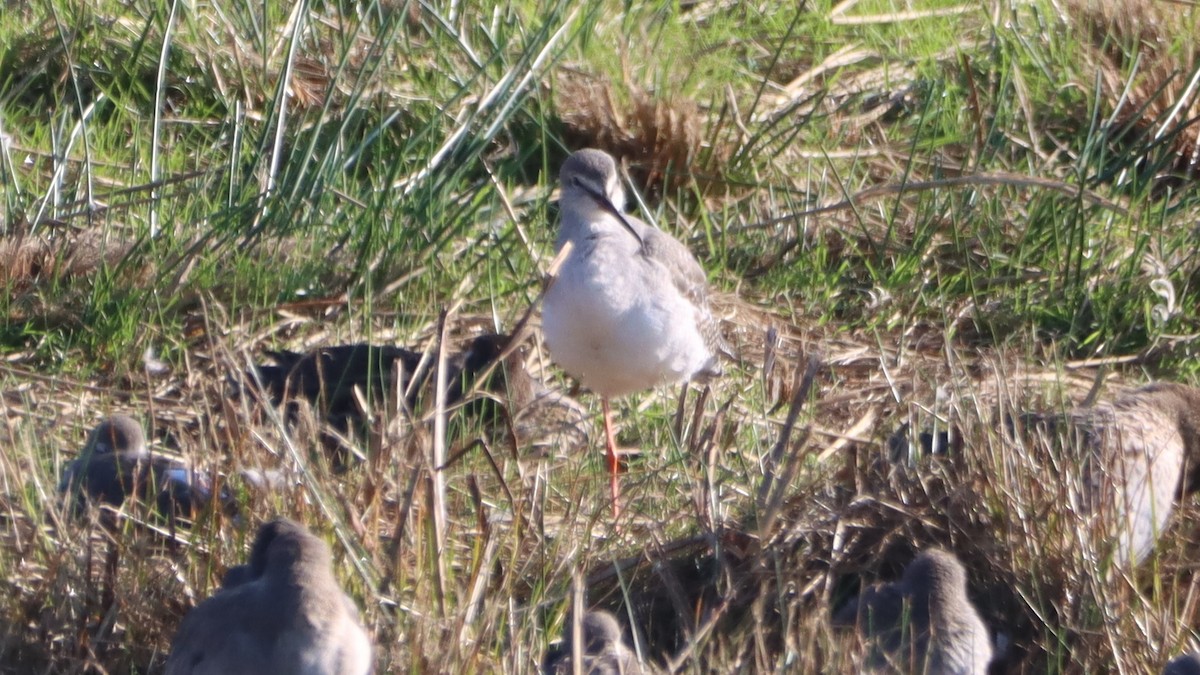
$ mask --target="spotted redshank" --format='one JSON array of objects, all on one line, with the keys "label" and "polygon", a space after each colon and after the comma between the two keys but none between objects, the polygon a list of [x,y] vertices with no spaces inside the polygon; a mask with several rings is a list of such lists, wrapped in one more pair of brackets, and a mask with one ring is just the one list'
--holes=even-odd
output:
[{"label": "spotted redshank", "polygon": [[868,588],[859,599],[852,601],[838,611],[834,618],[834,625],[857,626],[876,651],[872,667],[881,667],[890,661],[902,672],[924,672],[933,675],[984,675],[993,653],[986,627],[967,595],[967,574],[960,561],[952,553],[939,549],[929,549],[917,556],[906,568],[900,581]]},{"label": "spotted redshank", "polygon": [[[192,517],[214,498],[212,482],[208,474],[191,470],[180,460],[164,455],[149,453],[141,424],[127,415],[118,414],[104,420],[93,429],[79,457],[65,466],[59,488],[73,502],[76,509],[82,506],[81,497],[93,502],[119,506],[132,495],[157,508],[158,515]],[[229,491],[223,489],[216,498],[226,512],[232,515],[237,511],[236,503]]]},{"label": "spotted redshank", "polygon": [[[381,401],[395,388],[407,393],[406,404],[415,408],[422,393],[433,399],[424,389],[433,369],[420,367],[424,354],[420,351],[395,346],[358,343],[323,347],[307,352],[272,350],[265,352],[275,361],[275,365],[259,364],[245,374],[248,381],[259,380],[275,405],[301,398],[320,406],[321,412],[334,427],[341,431],[348,429],[351,421],[359,421],[363,412],[360,407],[362,396]],[[447,359],[447,404],[458,402],[476,376],[497,360],[508,344],[509,335],[485,334],[469,341],[463,350],[452,354]],[[392,381],[398,373],[400,382]]]},{"label": "spotted redshank", "polygon": [[723,349],[717,323],[709,310],[706,274],[684,244],[652,225],[624,213],[625,194],[614,158],[600,150],[586,149],[573,153],[561,167],[561,223],[556,244],[560,251],[569,243],[572,248],[544,299],[543,330],[552,357],[564,369],[601,397],[614,518],[620,518],[618,463],[609,399],[666,383],[705,379],[721,374],[717,353]]},{"label": "spotted redshank", "polygon": [[[1019,418],[1027,435],[1040,444],[1065,447],[1080,464],[1082,505],[1093,522],[1096,536],[1109,541],[1116,561],[1126,567],[1138,564],[1152,552],[1161,533],[1169,524],[1182,479],[1185,491],[1194,489],[1196,461],[1200,460],[1200,389],[1162,381],[1129,391],[1110,401],[1062,413],[1026,414]],[[1180,476],[1185,465],[1192,470],[1192,475]]]},{"label": "spotted redshank", "polygon": [[280,518],[264,525],[258,533],[249,565],[234,579],[226,578],[227,586],[194,608],[184,619],[174,639],[165,669],[166,675],[250,675],[300,673],[315,675],[366,675],[372,671],[372,645],[352,600],[341,590],[332,571],[332,558],[328,545],[295,522]]}]

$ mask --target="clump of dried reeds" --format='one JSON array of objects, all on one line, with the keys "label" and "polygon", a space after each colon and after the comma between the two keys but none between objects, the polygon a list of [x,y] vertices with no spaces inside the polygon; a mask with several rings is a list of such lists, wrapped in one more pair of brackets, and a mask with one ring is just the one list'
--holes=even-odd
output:
[{"label": "clump of dried reeds", "polygon": [[643,189],[651,190],[660,186],[673,187],[686,183],[688,168],[701,148],[703,128],[699,108],[693,100],[679,97],[662,98],[635,86],[628,87],[628,102],[621,101],[611,82],[602,78],[567,72],[559,77],[555,86],[555,104],[565,128],[565,136],[575,146],[600,148],[631,163],[630,170]]},{"label": "clump of dried reeds", "polygon": [[[1165,142],[1175,156],[1173,170],[1191,179],[1200,168],[1200,38],[1200,10],[1191,4],[1145,0],[1115,2],[1108,0],[1064,0],[1063,9],[1070,23],[1082,31],[1082,55],[1100,86],[1100,93],[1118,128],[1134,130],[1143,147]],[[1082,86],[1092,90],[1094,82],[1082,82]]]}]

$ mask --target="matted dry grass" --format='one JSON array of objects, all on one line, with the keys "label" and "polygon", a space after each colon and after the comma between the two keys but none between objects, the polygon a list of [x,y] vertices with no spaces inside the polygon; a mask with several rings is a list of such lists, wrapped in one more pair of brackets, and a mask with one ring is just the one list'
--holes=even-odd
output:
[{"label": "matted dry grass", "polygon": [[[189,607],[212,592],[224,569],[241,561],[257,522],[275,512],[297,518],[333,540],[341,577],[359,601],[381,654],[381,668],[529,672],[558,631],[572,579],[582,573],[589,603],[612,607],[635,625],[645,657],[687,669],[770,671],[785,665],[843,673],[861,666],[855,639],[830,628],[831,611],[862,584],[895,577],[917,550],[936,544],[957,552],[970,571],[971,591],[992,631],[1005,643],[1000,672],[1101,672],[1161,663],[1182,648],[1196,620],[1194,504],[1180,509],[1159,553],[1130,579],[1111,581],[1106,561],[1070,536],[1078,528],[1061,468],[1014,449],[996,430],[996,411],[1082,400],[1095,383],[1092,369],[1038,370],[1011,354],[966,354],[953,348],[880,350],[878,342],[791,325],[743,301],[725,312],[728,333],[744,361],[728,378],[675,413],[682,466],[644,448],[625,479],[632,517],[621,533],[613,532],[599,475],[583,470],[589,453],[535,450],[528,435],[512,443],[508,428],[451,421],[445,549],[434,556],[430,426],[380,409],[363,443],[369,461],[335,475],[308,421],[290,432],[246,398],[230,399],[225,376],[268,342],[286,334],[288,345],[339,341],[315,323],[284,319],[266,332],[208,317],[207,330],[194,336],[188,369],[136,382],[85,383],[4,369],[3,404],[8,452],[0,468],[9,489],[4,504],[9,598],[3,619],[11,628],[5,659],[23,668],[55,663],[56,673],[161,664],[175,626]],[[135,504],[124,509],[124,527],[114,533],[42,508],[55,502],[57,473],[101,414],[129,411],[145,419],[156,441],[223,475],[242,496],[244,521],[205,517],[189,531],[169,528]],[[904,422],[919,430],[936,417],[958,434],[949,454],[892,463],[886,439]],[[288,487],[264,497],[238,482],[239,470],[282,467],[293,471]],[[774,392],[775,412],[745,406],[738,392],[749,386]],[[761,499],[765,476],[792,476],[776,501]],[[488,322],[468,316],[454,325],[451,335],[470,335]],[[538,383],[546,380],[536,343],[526,356]],[[799,421],[770,463],[793,406]],[[804,362],[818,355],[820,367],[811,383],[803,383]],[[432,345],[434,325],[408,342]],[[510,407],[510,392],[486,394]],[[1104,396],[1125,385],[1109,377]],[[744,443],[750,428],[761,444]]]},{"label": "matted dry grass", "polygon": [[[702,117],[695,101],[679,98],[665,99],[635,86],[629,86],[628,102],[622,104],[613,85],[602,78],[567,70],[557,80],[554,100],[564,127],[566,140],[574,147],[594,147],[630,161],[639,187],[645,190],[679,186],[690,179],[682,168],[693,166],[693,160],[701,150],[704,138]],[[720,146],[711,148],[716,157],[726,153]]]},{"label": "matted dry grass", "polygon": [[[1128,579],[1112,577],[1104,555],[1072,535],[1082,530],[1064,469],[1003,440],[995,421],[1008,409],[1082,402],[1098,377],[1093,363],[1040,368],[1041,348],[1013,354],[974,337],[974,319],[987,311],[965,295],[944,302],[945,327],[919,319],[911,328],[855,333],[836,325],[838,310],[806,312],[787,299],[718,299],[718,311],[741,360],[712,390],[648,393],[621,406],[622,440],[641,449],[624,478],[629,521],[614,530],[598,457],[594,397],[580,396],[584,417],[534,337],[523,356],[534,383],[552,394],[544,410],[515,389],[476,392],[498,405],[485,421],[452,412],[439,434],[436,404],[405,412],[395,400],[378,402],[364,437],[348,440],[367,459],[343,472],[333,470],[311,417],[290,428],[248,396],[231,397],[228,382],[268,347],[301,348],[367,339],[435,350],[440,329],[434,322],[403,333],[340,296],[238,314],[208,297],[195,299],[183,335],[161,335],[181,359],[164,371],[46,377],[17,365],[0,365],[1,436],[0,563],[9,591],[0,607],[0,662],[16,671],[123,672],[160,667],[180,617],[214,589],[224,568],[242,562],[256,524],[278,513],[304,522],[333,544],[339,577],[359,604],[378,647],[380,672],[531,672],[561,628],[576,578],[590,603],[612,607],[634,627],[645,658],[693,672],[792,671],[854,672],[862,668],[860,644],[830,628],[831,611],[863,584],[896,576],[917,550],[935,544],[957,552],[970,572],[972,596],[1005,646],[997,670],[1005,672],[1096,672],[1153,670],[1184,647],[1197,622],[1195,504],[1185,500],[1156,556]],[[746,141],[754,134],[735,127],[836,112],[845,149],[787,144],[768,163],[847,154],[870,158],[856,185],[842,185],[822,171],[786,173],[786,187],[817,208],[804,214],[766,189],[778,175],[742,191],[748,206],[722,234],[770,237],[752,274],[789,264],[814,243],[831,257],[860,257],[877,244],[904,251],[932,215],[914,200],[899,198],[876,214],[853,208],[857,197],[912,194],[908,143],[888,143],[881,127],[921,96],[916,68],[849,47],[801,68],[748,119],[708,120],[698,103],[632,86],[624,98],[599,76],[572,72],[554,84],[558,120],[579,144],[602,147],[629,160],[641,186],[671,185],[699,155],[722,160],[732,137]],[[239,495],[244,518],[204,517],[190,529],[173,529],[135,503],[124,509],[118,531],[65,516],[55,492],[59,474],[100,416],[126,411],[143,420],[156,443],[223,477]],[[214,31],[215,59],[196,58],[217,88],[259,114],[282,69],[285,43],[274,37],[268,50],[229,42],[236,29]],[[1144,68],[1120,108],[1145,115],[1127,121],[1171,136],[1181,159],[1194,162],[1194,126],[1154,127],[1172,105],[1193,103],[1178,87],[1189,63]],[[81,269],[64,243],[13,237],[13,265],[0,280],[29,295]],[[1072,182],[992,174],[929,180],[919,190],[1004,185],[1014,241],[1040,189],[1105,200]],[[297,108],[310,110],[343,96],[329,42],[318,38],[295,64],[292,95]],[[918,431],[936,419],[957,431],[950,454],[893,462],[888,440],[903,423]],[[278,468],[291,472],[286,486],[267,496],[240,481],[240,471]],[[941,212],[931,256],[947,251],[947,266],[968,264],[952,247],[960,222]],[[447,323],[447,345],[496,326],[489,316],[455,316]],[[1126,63],[1097,50],[1106,96],[1124,92]],[[1108,29],[1154,44],[1170,32],[1154,23]],[[411,87],[399,77],[374,91],[402,106]],[[372,36],[361,35],[345,62],[350,74],[363,65]],[[878,311],[865,290],[850,283],[850,311]],[[1131,374],[1105,379],[1104,397],[1141,378]],[[465,237],[443,253],[455,258],[480,240]],[[970,157],[966,141],[936,158]],[[939,59],[955,71],[961,54],[950,48]],[[223,80],[243,62],[253,71],[235,82]],[[968,255],[986,261],[987,249],[967,243]],[[409,5],[408,22],[432,21]],[[872,64],[834,79],[842,67]]]},{"label": "matted dry grass", "polygon": [[[743,515],[697,536],[655,544],[626,562],[619,579],[609,564],[595,570],[590,580],[610,607],[633,616],[651,653],[670,653],[673,665],[725,663],[750,672],[770,672],[790,663],[805,671],[846,672],[862,670],[864,649],[853,636],[837,634],[828,623],[831,613],[863,584],[894,579],[917,552],[929,546],[945,546],[961,557],[971,574],[971,593],[999,645],[992,672],[1138,672],[1187,649],[1196,620],[1196,569],[1195,504],[1185,495],[1157,553],[1135,571],[1116,569],[1111,548],[1085,535],[1095,524],[1081,512],[1080,458],[1049,457],[1006,436],[998,421],[1022,409],[1058,410],[1082,402],[1095,383],[1093,373],[1050,372],[1027,368],[1010,355],[947,361],[910,353],[908,363],[872,377],[838,382],[860,395],[837,397],[829,383],[812,399],[813,424],[788,451],[809,468],[778,514]],[[861,439],[854,432],[864,421],[898,417],[917,429],[928,428],[936,416],[941,429],[953,428],[949,451],[935,456],[896,458],[877,435]],[[1102,390],[1107,398],[1129,385],[1111,377]],[[818,425],[847,431],[841,438],[822,438]],[[897,410],[893,395],[909,403],[909,411]]]}]

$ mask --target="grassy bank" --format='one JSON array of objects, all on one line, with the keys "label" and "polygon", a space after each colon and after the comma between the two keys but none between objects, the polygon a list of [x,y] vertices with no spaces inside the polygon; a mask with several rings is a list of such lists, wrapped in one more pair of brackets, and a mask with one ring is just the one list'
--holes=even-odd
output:
[{"label": "grassy bank", "polygon": [[[50,0],[7,4],[0,16],[0,402],[5,417],[0,572],[9,585],[0,609],[0,669],[145,673],[160,668],[178,621],[243,555],[256,523],[278,512],[301,520],[333,543],[341,579],[363,609],[384,672],[530,672],[560,632],[575,578],[586,581],[592,602],[640,607],[645,655],[690,672],[782,669],[839,671],[851,652],[827,619],[856,581],[893,575],[915,548],[939,541],[964,555],[987,623],[1014,643],[1008,664],[1032,673],[1155,669],[1187,644],[1196,620],[1192,506],[1185,505],[1158,556],[1122,589],[1121,605],[1083,602],[1103,571],[1049,572],[1071,567],[1030,541],[1022,523],[1052,520],[1028,507],[1035,468],[1003,453],[981,419],[995,400],[1078,402],[1099,382],[1101,396],[1153,378],[1196,382],[1197,281],[1196,10],[1146,1],[1114,12],[1081,0],[971,6],[948,3],[534,3],[299,2],[294,4]],[[562,406],[525,413],[510,389],[479,393],[499,400],[501,421],[451,414],[443,439],[426,423],[437,406],[379,412],[359,447],[368,460],[339,474],[331,470],[312,426],[288,430],[277,415],[230,395],[227,379],[266,350],[366,341],[436,350],[444,322],[447,349],[480,331],[510,330],[538,299],[554,252],[556,170],[573,148],[599,146],[623,158],[642,213],[691,245],[717,291],[717,310],[740,361],[706,395],[663,388],[619,403],[620,442],[641,450],[625,479],[629,523],[615,532],[608,509],[595,396],[579,394],[583,420]],[[136,507],[117,534],[67,517],[55,495],[59,474],[99,417],[120,410],[141,418],[158,445],[229,477],[248,515],[242,523],[214,517],[173,535]],[[885,470],[886,438],[905,421],[923,425],[932,414],[959,420],[972,442],[962,463],[924,463],[925,478]],[[290,488],[265,496],[237,483],[239,470],[280,467],[298,476]],[[572,387],[534,340],[525,363],[540,386],[563,393]],[[821,361],[808,398],[792,400],[811,357]],[[430,448],[444,441],[454,462],[437,471]],[[439,480],[446,484],[446,528],[436,526]],[[690,593],[654,595],[665,573]],[[553,430],[563,414],[587,441]],[[755,496],[780,475],[776,503]],[[995,587],[1027,584],[1002,603]],[[764,460],[777,444],[793,462]],[[659,563],[655,572],[627,563],[639,557]],[[534,420],[513,433],[503,418]],[[679,630],[699,635],[683,650]]]}]

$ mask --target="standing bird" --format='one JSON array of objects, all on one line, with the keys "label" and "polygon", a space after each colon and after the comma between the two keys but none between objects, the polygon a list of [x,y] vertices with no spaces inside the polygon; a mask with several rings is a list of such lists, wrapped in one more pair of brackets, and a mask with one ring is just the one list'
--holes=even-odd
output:
[{"label": "standing bird", "polygon": [[224,588],[194,608],[184,619],[174,639],[165,670],[166,675],[364,675],[372,671],[372,646],[352,600],[341,590],[332,571],[332,555],[327,545],[300,525],[284,518],[263,525],[258,532],[249,565],[232,568],[237,574],[227,573]]},{"label": "standing bird", "polygon": [[[91,501],[120,506],[129,497],[134,496],[155,507],[161,516],[192,517],[213,499],[212,484],[207,475],[193,471],[177,459],[163,455],[153,455],[148,451],[142,425],[127,415],[118,414],[105,419],[92,430],[79,457],[66,465],[58,489],[72,499],[84,497]],[[236,512],[236,504],[228,491],[222,491],[218,498],[228,513]]]},{"label": "standing bird", "polygon": [[[1096,535],[1111,542],[1117,562],[1125,566],[1139,564],[1153,549],[1161,532],[1167,527],[1183,478],[1185,491],[1195,489],[1195,472],[1200,456],[1200,390],[1175,383],[1154,383],[1117,396],[1112,402],[1062,413],[1029,413],[1019,417],[1026,435],[1034,431],[1033,439],[1050,447],[1065,446],[1081,464],[1083,506],[1093,519]],[[1193,475],[1180,477],[1185,464],[1193,470]]]},{"label": "standing bird", "polygon": [[553,360],[601,397],[614,517],[619,517],[618,463],[609,399],[670,382],[702,381],[721,374],[717,352],[724,351],[717,323],[709,309],[706,275],[686,246],[656,227],[624,213],[625,195],[614,159],[600,150],[586,149],[573,153],[561,167],[561,223],[556,244],[560,252],[568,243],[573,247],[544,298],[543,329]]},{"label": "standing bird", "polygon": [[[585,613],[580,625],[581,643],[579,653],[579,671],[585,675],[642,675],[643,671],[635,653],[624,644],[621,626],[611,613],[601,610],[593,610]],[[549,657],[542,670],[551,675],[570,675],[575,672],[572,626],[568,623],[565,639],[560,652]]]},{"label": "standing bird", "polygon": [[935,548],[924,551],[911,562],[898,582],[871,587],[836,613],[833,622],[839,626],[856,626],[879,652],[872,665],[879,668],[886,663],[898,664],[902,672],[922,672],[931,675],[984,675],[993,654],[986,626],[967,596],[967,576],[964,568],[954,554]]}]

